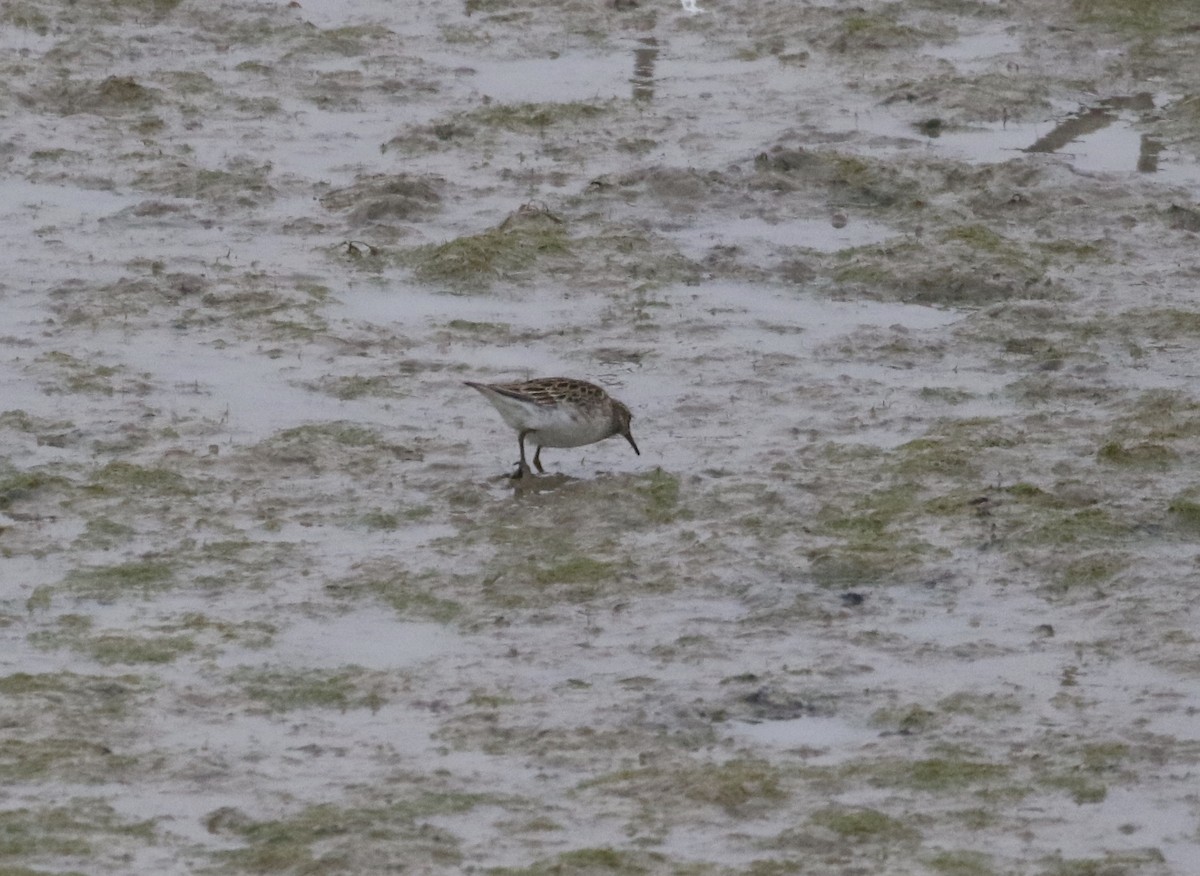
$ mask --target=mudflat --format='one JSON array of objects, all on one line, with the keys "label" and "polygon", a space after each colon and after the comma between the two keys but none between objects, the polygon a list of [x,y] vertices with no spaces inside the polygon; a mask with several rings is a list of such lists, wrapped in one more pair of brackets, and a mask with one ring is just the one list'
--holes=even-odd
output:
[{"label": "mudflat", "polygon": [[[1195,600],[1200,545],[1200,203],[1200,16],[1191,0],[899,0],[895,2],[602,2],[233,2],[4,0],[0,27],[0,872],[23,873],[944,874],[948,876],[1167,876],[1200,859],[1200,657]],[[596,382],[631,407],[641,457],[619,440],[546,453],[547,475],[512,484],[513,434],[463,381],[501,382],[556,375]]]}]

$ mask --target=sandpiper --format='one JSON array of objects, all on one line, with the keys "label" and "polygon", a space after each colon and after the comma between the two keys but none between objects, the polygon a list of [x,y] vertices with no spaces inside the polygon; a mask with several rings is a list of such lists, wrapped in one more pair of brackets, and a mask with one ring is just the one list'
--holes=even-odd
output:
[{"label": "sandpiper", "polygon": [[596,442],[615,435],[623,436],[640,456],[639,450],[630,431],[631,414],[628,408],[600,387],[582,380],[557,377],[533,379],[521,382],[488,384],[466,381],[467,385],[479,391],[498,411],[506,423],[517,431],[520,450],[519,468],[513,477],[518,478],[531,473],[526,461],[524,442],[528,436],[537,447],[532,461],[539,473],[545,473],[539,459],[542,447],[576,447]]}]

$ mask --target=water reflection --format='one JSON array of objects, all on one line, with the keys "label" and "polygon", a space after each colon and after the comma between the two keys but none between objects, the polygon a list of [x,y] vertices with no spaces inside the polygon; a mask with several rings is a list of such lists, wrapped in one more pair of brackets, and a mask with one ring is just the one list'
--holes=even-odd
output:
[{"label": "water reflection", "polygon": [[[1108,127],[1119,120],[1121,111],[1131,111],[1141,113],[1152,111],[1155,107],[1153,95],[1147,92],[1133,95],[1107,98],[1065,119],[1047,134],[1039,138],[1023,150],[1032,153],[1055,153],[1072,143]],[[1136,165],[1137,171],[1150,173],[1158,171],[1158,157],[1163,148],[1161,141],[1147,135],[1142,135]]]},{"label": "water reflection", "polygon": [[1147,173],[1158,172],[1158,158],[1164,147],[1162,142],[1148,135],[1142,135],[1137,165],[1137,171]]},{"label": "water reflection", "polygon": [[1117,114],[1105,108],[1095,107],[1069,117],[1061,122],[1047,134],[1037,140],[1023,151],[1034,153],[1055,153],[1073,141],[1105,128],[1118,118]]},{"label": "water reflection", "polygon": [[659,52],[659,45],[657,39],[652,36],[639,39],[639,47],[634,50],[634,71],[631,81],[633,86],[632,96],[635,101],[649,101],[653,98],[654,90],[654,68]]}]

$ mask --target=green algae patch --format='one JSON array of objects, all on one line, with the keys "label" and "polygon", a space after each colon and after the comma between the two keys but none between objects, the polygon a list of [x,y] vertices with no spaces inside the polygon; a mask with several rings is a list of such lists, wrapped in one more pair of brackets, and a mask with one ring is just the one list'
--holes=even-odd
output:
[{"label": "green algae patch", "polygon": [[376,430],[345,421],[314,424],[291,428],[279,433],[271,439],[272,443],[284,448],[291,448],[322,443],[327,441],[347,447],[359,448],[378,446],[384,443],[381,434]]},{"label": "green algae patch", "polygon": [[[121,845],[123,840],[136,840],[140,846],[153,842],[157,834],[152,821],[132,821],[122,818],[106,803],[98,799],[79,798],[64,806],[8,809],[0,813],[0,873],[7,875],[36,874],[52,871],[4,866],[3,861],[10,859],[54,865],[79,866],[91,872],[93,865],[103,852],[110,852],[112,844]],[[59,867],[54,866],[53,872],[60,872]]]},{"label": "green algae patch", "polygon": [[39,443],[54,446],[62,446],[65,442],[63,433],[75,427],[71,421],[53,419],[32,415],[21,409],[11,409],[0,412],[0,428],[10,429],[36,436]]},{"label": "green algae patch", "polygon": [[[1158,307],[1154,308],[1132,308],[1115,315],[1111,330],[1119,333],[1145,337],[1157,342],[1193,342],[1200,334],[1200,312],[1174,307]],[[1161,405],[1174,404],[1194,413],[1196,406],[1180,393],[1157,390],[1146,393],[1148,397]]]},{"label": "green algae patch", "polygon": [[834,544],[809,550],[807,554],[814,579],[822,587],[848,587],[890,583],[919,564],[929,551],[928,545],[914,538],[908,525],[922,509],[919,499],[920,489],[914,482],[905,481],[865,493],[849,502],[843,500],[823,506],[815,517],[815,531],[838,540]]},{"label": "green algae patch", "polygon": [[78,597],[111,603],[127,593],[145,597],[170,589],[174,582],[175,569],[171,563],[154,560],[137,560],[109,566],[96,566],[73,570],[61,582],[62,589]]},{"label": "green algae patch", "polygon": [[135,185],[146,191],[177,198],[189,198],[220,205],[236,206],[248,209],[256,209],[274,200],[277,192],[271,181],[271,167],[270,163],[258,164],[248,159],[232,159],[225,167],[215,168],[204,167],[178,162],[168,167],[159,166],[141,173],[135,181]]},{"label": "green algae patch", "polygon": [[120,365],[96,364],[60,351],[50,351],[35,359],[33,364],[38,370],[46,373],[46,379],[40,381],[41,390],[48,395],[71,395],[76,394],[109,397],[118,394],[125,395],[144,396],[150,391],[151,385],[144,374],[130,374],[128,370]]},{"label": "green algae patch", "polygon": [[370,479],[393,461],[419,460],[423,456],[419,447],[397,444],[387,440],[379,430],[348,421],[341,420],[313,423],[282,430],[246,451],[247,461],[287,467],[300,466],[316,474],[330,468],[360,479]]},{"label": "green algae patch", "polygon": [[445,580],[437,573],[413,573],[387,561],[368,566],[350,577],[326,585],[327,592],[338,599],[349,600],[366,599],[379,602],[390,607],[402,618],[416,620],[427,620],[439,623],[450,623],[463,613],[463,603],[445,596]]},{"label": "green algae patch", "polygon": [[1127,524],[1119,521],[1107,510],[1101,507],[1090,507],[1086,509],[1043,515],[1031,522],[1031,527],[1019,534],[1022,539],[1034,544],[1049,545],[1091,545],[1123,538],[1130,534],[1132,528]]},{"label": "green algae patch", "polygon": [[955,227],[944,232],[943,239],[948,242],[956,242],[965,244],[972,248],[992,253],[1013,253],[1014,249],[1012,244],[1002,235],[982,225],[975,224]]},{"label": "green algae patch", "polygon": [[399,387],[397,378],[387,375],[348,375],[346,376],[327,376],[305,384],[306,388],[329,395],[343,401],[369,397],[380,398],[403,398],[407,393]]},{"label": "green algae patch", "polygon": [[945,718],[936,712],[917,704],[905,704],[875,710],[870,717],[870,725],[893,733],[914,734],[936,729]]},{"label": "green algae patch", "polygon": [[680,480],[678,476],[666,472],[657,467],[653,472],[641,478],[634,488],[646,499],[645,514],[649,521],[656,523],[666,523],[675,519],[680,514]]},{"label": "green algae patch", "polygon": [[116,753],[106,745],[87,737],[77,736],[42,736],[36,739],[0,739],[0,781],[9,782],[45,781],[49,779],[90,784],[117,781],[131,772],[138,762],[136,757]]},{"label": "green algae patch", "polygon": [[1139,873],[1148,876],[1173,876],[1177,871],[1167,865],[1164,855],[1156,848],[1105,853],[1101,856],[1089,858],[1063,858],[1058,854],[1042,859],[1036,876],[1134,876]]},{"label": "green algae patch", "polygon": [[387,702],[387,695],[391,693],[391,684],[383,675],[355,667],[337,669],[241,669],[229,675],[229,681],[240,688],[247,698],[269,712],[273,713],[312,708],[335,709],[341,711],[364,708],[374,711]]},{"label": "green algae patch", "polygon": [[18,722],[35,715],[42,715],[48,710],[59,711],[68,722],[77,720],[80,726],[95,729],[98,722],[123,720],[132,715],[144,697],[155,689],[156,685],[142,676],[133,674],[109,675],[88,675],[65,671],[52,673],[15,673],[0,677],[0,696],[5,700],[5,711],[11,721]]},{"label": "green algae patch", "polygon": [[1088,742],[1065,752],[1064,762],[1060,764],[1048,764],[1046,769],[1038,773],[1038,781],[1044,786],[1066,792],[1077,805],[1098,804],[1106,800],[1109,783],[1129,776],[1128,763],[1133,757],[1133,752],[1125,742]]},{"label": "green algae patch", "polygon": [[1122,0],[1073,0],[1071,6],[1083,22],[1090,24],[1098,24],[1135,36],[1147,37],[1164,36],[1194,23],[1195,5],[1188,0],[1139,0],[1135,3],[1122,2]]},{"label": "green algae patch", "polygon": [[1074,511],[1094,507],[1099,500],[1088,493],[1064,489],[1048,490],[1032,483],[1021,481],[1004,488],[1004,493],[1016,502],[1036,510]]},{"label": "green algae patch", "polygon": [[1064,595],[1083,588],[1093,589],[1113,583],[1113,579],[1132,566],[1132,557],[1126,554],[1107,551],[1098,551],[1071,559],[1058,568],[1053,581],[1045,588],[1046,592],[1053,595]]},{"label": "green algae patch", "polygon": [[829,503],[818,512],[816,519],[821,531],[854,539],[874,539],[880,537],[894,525],[912,513],[917,506],[920,489],[914,482],[903,482],[871,491],[853,499],[849,502]]},{"label": "green algae patch", "polygon": [[573,244],[561,219],[542,208],[534,207],[517,211],[499,225],[481,233],[460,237],[442,244],[425,245],[410,251],[402,259],[412,267],[417,279],[425,283],[483,287],[495,280],[519,280],[537,265],[545,269],[567,267],[571,262]]},{"label": "green algae patch", "polygon": [[400,516],[380,510],[375,510],[363,514],[358,517],[358,524],[369,530],[386,531],[394,531],[400,527]]},{"label": "green algae patch", "polygon": [[[697,865],[673,861],[664,854],[641,851],[620,850],[609,847],[588,847],[560,853],[551,858],[542,859],[524,867],[494,867],[483,871],[492,876],[600,876],[649,876],[655,874],[686,876],[697,875],[709,872],[708,868],[697,869]],[[762,872],[753,868],[749,873],[754,874]]]},{"label": "green algae patch", "polygon": [[74,548],[109,550],[129,542],[137,532],[132,527],[107,517],[95,517],[87,521],[85,531],[73,543]]},{"label": "green algae patch", "polygon": [[737,758],[719,763],[690,763],[622,771],[586,781],[582,787],[600,789],[642,801],[648,806],[659,807],[672,800],[687,800],[693,803],[719,807],[731,815],[748,816],[789,796],[783,788],[780,768],[766,761],[752,758]]},{"label": "green algae patch", "polygon": [[131,76],[113,76],[98,81],[85,79],[60,79],[52,84],[38,89],[32,96],[44,110],[67,116],[83,113],[98,115],[113,119],[125,119],[156,108],[164,99],[164,91],[143,84]]},{"label": "green algae patch", "polygon": [[163,664],[172,662],[180,656],[196,650],[194,638],[189,635],[142,635],[123,632],[111,631],[96,635],[92,633],[91,617],[80,615],[62,615],[57,620],[56,628],[34,632],[29,635],[30,643],[42,649],[68,648],[88,656],[102,664]]},{"label": "green algae patch", "polygon": [[943,698],[937,702],[938,708],[947,713],[969,716],[977,720],[993,721],[1022,712],[1020,701],[1014,696],[991,693],[980,693],[972,691],[961,691]]},{"label": "green algae patch", "polygon": [[6,465],[0,465],[0,510],[6,510],[18,503],[42,498],[44,494],[54,491],[61,491],[72,486],[69,479],[51,473],[43,469],[26,470],[22,471]]},{"label": "green algae patch", "polygon": [[[476,294],[488,291],[495,283],[522,284],[544,279],[573,287],[578,293],[586,290],[611,295],[614,288],[628,288],[628,315],[639,328],[653,329],[657,303],[646,296],[647,291],[676,283],[696,283],[703,275],[703,267],[682,254],[674,240],[638,226],[606,225],[585,234],[540,202],[525,203],[495,227],[437,244],[426,244],[381,257],[354,260],[373,271],[390,262],[409,268],[417,281],[458,294]],[[481,328],[459,324],[458,330],[482,334]],[[509,327],[504,333],[486,332],[493,335],[523,337]]]},{"label": "green algae patch", "polygon": [[852,765],[846,768],[847,774],[865,777],[873,784],[885,787],[894,787],[934,793],[956,793],[969,788],[993,786],[1007,778],[1012,770],[1009,766],[995,762],[951,757],[938,757],[911,761],[885,761]]},{"label": "green algae patch", "polygon": [[813,813],[809,818],[812,823],[828,829],[843,838],[858,842],[909,841],[919,839],[920,833],[915,828],[884,813],[872,808],[851,808],[834,806],[826,808]]},{"label": "green algae patch", "polygon": [[828,261],[831,278],[842,287],[847,287],[860,297],[891,299],[936,306],[975,307],[1016,299],[1059,299],[1067,294],[1061,284],[1047,279],[1047,269],[1052,261],[1050,254],[1004,236],[982,225],[972,225],[946,229],[941,240],[931,246],[908,241],[888,242],[838,250]]},{"label": "green algae patch", "polygon": [[278,630],[274,624],[261,620],[232,621],[211,617],[199,612],[187,612],[161,626],[163,630],[169,632],[185,632],[194,637],[207,636],[223,644],[233,644],[248,648],[265,648],[271,644]]},{"label": "green algae patch", "polygon": [[926,862],[930,869],[941,876],[998,876],[998,871],[992,865],[992,857],[982,852],[959,850],[939,852],[931,856]]},{"label": "green algae patch", "polygon": [[1187,499],[1180,498],[1172,501],[1168,506],[1167,510],[1172,520],[1179,529],[1191,533],[1200,533],[1200,503]]},{"label": "green algae patch", "polygon": [[880,51],[917,46],[929,39],[929,35],[910,26],[902,24],[886,11],[881,14],[868,14],[863,10],[859,10],[854,14],[848,15],[841,20],[840,32],[836,32],[829,46],[831,50],[840,53],[858,54],[863,52]]},{"label": "green algae patch", "polygon": [[[555,550],[543,545],[543,555],[553,559],[532,562],[510,548],[489,565],[486,593],[500,604],[513,607],[541,604],[551,601],[586,602],[608,593],[634,585],[641,589],[657,589],[661,586],[654,578],[638,579],[628,558],[616,559],[598,553],[564,539]],[[511,583],[502,587],[494,586],[502,579]]]},{"label": "green algae patch", "polygon": [[185,635],[167,636],[145,636],[110,633],[93,638],[84,642],[81,649],[91,654],[94,659],[103,664],[166,664],[174,661],[181,656],[195,651],[197,646],[193,638]]},{"label": "green algae patch", "polygon": [[457,123],[492,129],[501,129],[513,132],[543,132],[550,127],[596,120],[614,111],[616,102],[593,102],[574,101],[566,102],[533,103],[529,102],[511,104],[495,103],[472,110],[458,117]]},{"label": "green algae patch", "polygon": [[1172,449],[1161,444],[1145,442],[1129,445],[1116,441],[1110,441],[1099,448],[1096,455],[1098,461],[1115,466],[1163,471],[1171,467],[1179,461],[1179,454]]},{"label": "green algae patch", "polygon": [[897,472],[908,478],[935,476],[957,479],[975,479],[977,475],[976,455],[954,442],[931,438],[925,438],[911,441],[897,448]]},{"label": "green algae patch", "polygon": [[577,585],[589,585],[594,588],[604,581],[612,578],[616,573],[616,567],[613,563],[601,561],[585,555],[577,555],[564,558],[553,564],[536,567],[533,572],[533,582],[542,587],[558,584]]},{"label": "green algae patch", "polygon": [[180,474],[167,468],[146,466],[120,461],[112,461],[96,471],[87,487],[90,493],[100,495],[136,496],[194,496],[195,488]]},{"label": "green algae patch", "polygon": [[1095,777],[1076,773],[1050,773],[1041,777],[1041,783],[1048,787],[1062,790],[1068,794],[1076,805],[1095,804],[1101,803],[1106,799],[1108,790],[1107,785]]},{"label": "green algae patch", "polygon": [[[777,148],[761,153],[755,159],[755,186],[775,190],[788,190],[800,186],[824,189],[839,200],[851,200],[866,207],[881,210],[909,207],[919,202],[922,192],[922,181],[887,162],[854,155],[822,150]],[[896,252],[897,248],[909,249],[912,245],[900,243],[886,246],[852,248],[838,252],[839,261],[852,260],[852,254]]]},{"label": "green algae patch", "polygon": [[432,868],[454,868],[462,862],[459,840],[451,833],[431,827],[428,819],[465,813],[480,805],[496,800],[479,794],[433,791],[401,787],[395,801],[376,805],[341,806],[330,803],[311,805],[291,816],[273,820],[255,821],[244,816],[232,817],[222,809],[209,815],[210,828],[237,837],[245,847],[216,853],[217,859],[238,870],[259,873],[287,873],[384,872],[395,865],[397,849],[402,849],[405,867]]},{"label": "green algae patch", "polygon": [[823,588],[835,588],[884,585],[894,583],[903,578],[905,574],[918,567],[925,552],[919,545],[887,544],[871,545],[862,542],[838,547],[808,551],[811,573],[816,583]]},{"label": "green algae patch", "polygon": [[529,489],[514,506],[492,506],[487,515],[477,515],[473,526],[463,529],[467,540],[486,539],[492,552],[482,569],[484,593],[490,603],[507,608],[543,606],[559,602],[584,602],[616,594],[668,592],[675,586],[667,565],[656,558],[637,564],[633,562],[635,548],[626,545],[632,522],[654,525],[658,515],[683,514],[673,498],[674,489],[669,476],[618,476],[576,481],[548,474],[516,489]]}]

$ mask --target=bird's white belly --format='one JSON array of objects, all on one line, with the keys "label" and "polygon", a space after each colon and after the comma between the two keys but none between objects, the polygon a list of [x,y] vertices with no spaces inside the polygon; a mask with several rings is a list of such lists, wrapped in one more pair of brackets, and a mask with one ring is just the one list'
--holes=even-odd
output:
[{"label": "bird's white belly", "polygon": [[534,431],[528,438],[538,446],[563,448],[580,446],[596,442],[608,437],[611,432],[610,424],[607,418],[589,418],[578,414],[572,415],[570,409],[555,408],[540,412],[535,416],[527,418],[525,428]]}]

